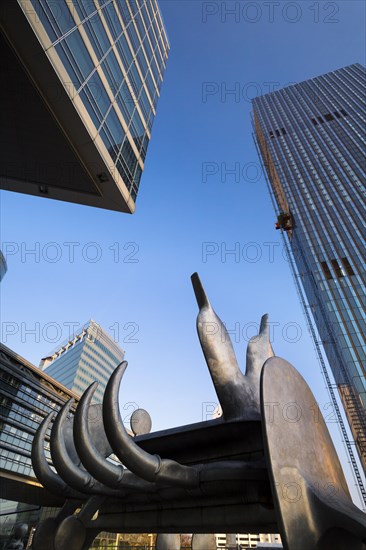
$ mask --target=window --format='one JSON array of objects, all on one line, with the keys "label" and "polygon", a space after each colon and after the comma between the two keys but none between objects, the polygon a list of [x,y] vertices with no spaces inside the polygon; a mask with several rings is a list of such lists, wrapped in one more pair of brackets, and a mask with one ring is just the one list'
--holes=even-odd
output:
[{"label": "window", "polygon": [[125,136],[125,134],[121,124],[118,118],[114,109],[111,109],[106,119],[106,123],[113,138],[115,143],[119,148],[121,145]]},{"label": "window", "polygon": [[127,71],[133,59],[131,51],[129,47],[126,39],[124,35],[121,35],[119,39],[116,43],[117,48],[124,62],[125,67],[126,71]]},{"label": "window", "polygon": [[118,64],[116,57],[113,51],[110,51],[106,59],[102,64],[103,71],[108,81],[110,87],[114,95],[120,86],[123,81],[123,75]]},{"label": "window", "polygon": [[105,18],[110,31],[114,39],[115,40],[122,32],[122,28],[119,21],[117,14],[114,7],[113,2],[108,4],[104,10],[104,16]]},{"label": "window", "polygon": [[336,259],[332,259],[331,262],[338,278],[340,278],[344,277],[344,274],[337,260]]},{"label": "window", "polygon": [[324,115],[324,117],[326,121],[330,121],[334,120],[334,118],[332,114],[328,113]]},{"label": "window", "polygon": [[116,99],[117,103],[121,110],[125,118],[126,122],[130,121],[135,107],[135,101],[131,94],[126,82],[124,82],[119,93],[118,94]]},{"label": "window", "polygon": [[128,140],[126,139],[123,145],[121,152],[120,158],[121,162],[123,162],[126,169],[127,169],[131,176],[133,175],[136,168],[137,160],[136,156]]},{"label": "window", "polygon": [[110,49],[111,45],[108,38],[101,20],[98,13],[89,19],[89,20],[84,26],[85,31],[86,31],[93,46],[95,53],[99,59]]},{"label": "window", "polygon": [[84,105],[96,128],[99,128],[100,124],[100,114],[96,112],[95,108],[94,103],[91,99],[89,92],[88,90],[88,94],[84,88],[80,93],[79,95]]},{"label": "window", "polygon": [[78,66],[85,79],[91,73],[94,68],[94,64],[80,35],[79,31],[75,30],[65,39],[65,43],[69,46],[70,50],[75,57]]},{"label": "window", "polygon": [[91,1],[87,2],[83,2],[82,0],[76,0],[76,2],[73,2],[74,6],[76,9],[81,20],[82,20],[89,15],[95,11],[96,11],[95,5]]},{"label": "window", "polygon": [[67,72],[74,86],[78,89],[83,81],[84,78],[79,69],[69,49],[66,44],[58,43],[55,48],[55,49],[63,64],[63,65]]},{"label": "window", "polygon": [[[48,17],[53,27],[56,31],[59,37],[68,32],[68,31],[76,26],[75,22],[67,5],[65,1],[66,0],[62,0],[56,3],[54,2],[42,2],[43,6],[42,6]],[[57,30],[60,29],[60,32]],[[34,2],[36,6],[37,4]]]},{"label": "window", "polygon": [[329,268],[326,262],[324,261],[320,263],[324,274],[327,280],[333,279],[333,277]]},{"label": "window", "polygon": [[88,90],[89,90],[95,104],[99,109],[103,116],[104,116],[107,110],[110,105],[110,100],[105,89],[103,84],[96,70],[88,81],[87,86]]},{"label": "window", "polygon": [[49,15],[45,13],[45,8],[41,6],[37,0],[31,0],[34,8],[35,8],[38,18],[39,18],[51,41],[52,42],[56,41],[57,37],[55,30],[53,25],[51,25]]},{"label": "window", "polygon": [[352,267],[349,262],[347,258],[343,257],[344,258],[341,258],[342,263],[348,276],[350,276],[355,275],[355,274]]}]

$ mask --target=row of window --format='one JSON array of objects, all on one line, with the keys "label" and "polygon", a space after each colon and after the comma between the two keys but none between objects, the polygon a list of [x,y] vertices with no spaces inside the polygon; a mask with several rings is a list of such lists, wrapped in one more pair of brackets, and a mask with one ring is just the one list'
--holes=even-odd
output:
[{"label": "row of window", "polygon": [[333,112],[335,116],[335,117],[334,117],[332,113],[327,113],[323,115],[324,119],[320,116],[317,117],[317,119],[313,118],[311,118],[311,120],[315,126],[318,126],[318,120],[321,125],[325,122],[329,122],[335,120],[335,118],[339,118],[338,119],[342,118],[341,113],[344,117],[348,116],[347,112],[343,109],[340,109],[340,112],[336,111]]},{"label": "row of window", "polygon": [[50,400],[46,394],[37,394],[28,387],[21,383],[5,371],[0,371],[0,389],[2,388],[10,394],[18,396],[16,397],[22,400],[31,406],[35,410],[45,411],[49,412],[50,407],[55,406],[54,401]]},{"label": "row of window", "polygon": [[[82,395],[87,388],[90,384],[90,380],[84,380],[86,379],[82,380],[79,381],[83,382],[83,385],[79,384],[75,382],[74,381],[73,390],[76,394]],[[100,402],[100,404],[103,400],[103,391],[99,388],[97,388],[94,394],[93,399],[95,402]]]},{"label": "row of window", "polygon": [[[123,359],[124,351],[123,353],[121,349],[120,351],[119,349],[120,353],[118,356],[113,353],[110,349],[102,343],[100,339],[95,339],[93,342],[96,346],[100,348],[108,357],[110,357],[115,364],[118,365]],[[103,335],[101,335],[102,339]]]},{"label": "row of window", "polygon": [[[355,275],[354,271],[347,258],[343,257],[341,260],[344,269],[343,271],[342,267],[336,259],[331,259],[331,263],[336,274],[337,278],[341,278],[346,275],[351,276]],[[323,272],[327,280],[333,279],[332,273],[326,261],[322,261],[321,264]]]},{"label": "row of window", "polygon": [[[58,32],[58,38],[53,37],[54,46],[91,118],[115,164],[116,168],[131,193],[136,197],[142,171],[138,158],[144,162],[153,121],[165,64],[166,52],[162,53],[161,44],[164,32],[160,17],[158,25],[158,8],[149,3],[140,6],[131,3],[132,17],[126,1],[118,2],[118,7],[122,16],[126,29],[122,30],[113,2],[105,2],[100,7],[112,36],[113,43],[121,57],[127,77],[124,78],[112,46],[103,24],[100,14],[91,1],[88,9],[78,2],[75,6],[85,31],[114,97],[114,105],[104,86],[79,30],[72,22],[73,18],[64,1],[60,2],[58,10],[46,0],[42,0],[39,10],[44,12],[42,22],[47,30],[50,23],[59,26],[62,32]],[[138,153],[129,154],[129,145],[125,130],[116,113],[119,106]],[[126,34],[131,41],[134,54],[126,40]],[[140,115],[139,107],[146,122],[147,131]],[[150,70],[155,78],[154,83]]]},{"label": "row of window", "polygon": [[[316,127],[318,124],[317,120],[318,120],[320,124],[324,124],[324,122],[329,122],[335,119],[332,113],[326,113],[323,117],[319,116],[316,118],[312,118],[311,121]],[[274,132],[271,129],[269,132],[269,136],[272,140],[275,136],[280,137],[282,132],[283,137],[284,136],[285,136],[287,132],[284,128],[281,128],[281,133],[277,128]],[[341,112],[343,116],[348,116],[348,114],[344,109],[340,109],[340,113]],[[338,111],[333,111],[336,118],[342,118]]]},{"label": "row of window", "polygon": [[[104,380],[105,384],[108,382],[111,372],[113,372],[113,368],[111,369],[104,361],[102,362],[97,359],[91,354],[84,350],[83,355],[81,359],[78,367],[77,372],[82,371],[91,376],[99,381]],[[81,364],[85,364],[87,368],[85,369],[80,368]],[[107,372],[106,376],[103,372]]]},{"label": "row of window", "polygon": [[[74,0],[72,5],[68,7],[65,0],[50,1],[46,0],[32,0],[33,6],[47,33],[52,42],[55,43],[60,40],[67,34],[71,34],[76,26],[74,15],[74,9],[75,9],[83,25],[88,24],[97,25],[98,36],[103,37],[104,29],[101,29],[101,34],[99,34],[100,27],[97,16],[99,8],[108,16],[108,26],[116,27],[120,27],[118,17],[112,1],[101,2],[98,9],[92,0],[88,3],[87,10],[85,0]],[[140,8],[136,2],[128,2],[118,0],[118,10],[126,28],[131,25],[131,21],[135,19],[139,32],[144,32],[140,19],[142,15],[146,26],[150,31],[149,36],[153,43],[157,41],[159,45],[158,55],[156,54],[160,67],[164,67],[164,59],[168,46],[158,8],[154,11],[151,6],[150,2],[143,3]],[[150,16],[153,26],[149,21]],[[98,53],[99,45],[96,50]]]},{"label": "row of window", "polygon": [[13,453],[9,451],[2,449],[1,453],[0,462],[0,468],[6,470],[29,476],[35,477],[32,469],[30,460],[19,456],[19,454],[13,455]]},{"label": "row of window", "polygon": [[[280,131],[277,128],[274,132],[275,132],[275,136],[273,132],[273,131],[269,131],[270,138],[272,139],[276,136],[280,137],[281,135]],[[286,130],[282,127],[281,129],[282,135],[286,135]]]}]

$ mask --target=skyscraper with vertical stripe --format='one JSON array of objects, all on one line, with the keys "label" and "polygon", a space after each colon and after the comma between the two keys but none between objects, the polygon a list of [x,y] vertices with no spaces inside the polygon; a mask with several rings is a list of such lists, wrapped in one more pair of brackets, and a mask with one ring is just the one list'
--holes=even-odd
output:
[{"label": "skyscraper with vertical stripe", "polygon": [[366,468],[366,385],[365,380],[366,358],[365,287],[365,221],[366,193],[365,189],[366,99],[366,70],[359,64],[355,64],[253,99],[254,122],[256,139],[278,211],[277,228],[286,231],[305,293],[340,394],[362,463]]},{"label": "skyscraper with vertical stripe", "polygon": [[99,382],[93,398],[97,402],[102,402],[105,388],[111,375],[115,369],[124,360],[124,352],[112,338],[95,321],[91,320],[74,333],[72,337],[59,348],[41,360],[40,367],[50,376],[80,396],[94,381]]}]

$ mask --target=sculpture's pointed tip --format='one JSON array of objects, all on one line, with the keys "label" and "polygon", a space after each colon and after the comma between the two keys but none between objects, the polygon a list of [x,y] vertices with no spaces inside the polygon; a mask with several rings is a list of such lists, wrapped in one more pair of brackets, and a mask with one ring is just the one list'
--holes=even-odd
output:
[{"label": "sculpture's pointed tip", "polygon": [[260,329],[259,334],[262,335],[262,334],[269,335],[269,324],[268,322],[269,316],[268,314],[264,314],[261,318]]},{"label": "sculpture's pointed tip", "polygon": [[207,296],[197,272],[195,272],[191,277],[191,279],[196,298],[197,302],[198,305],[200,309],[204,307],[205,306],[209,306],[210,304]]},{"label": "sculpture's pointed tip", "polygon": [[97,381],[93,381],[89,386],[84,392],[82,395],[78,404],[78,408],[84,401],[90,403],[92,399],[99,384]]},{"label": "sculpture's pointed tip", "polygon": [[122,378],[128,366],[128,362],[124,360],[116,367],[115,371],[117,376],[119,375]]}]

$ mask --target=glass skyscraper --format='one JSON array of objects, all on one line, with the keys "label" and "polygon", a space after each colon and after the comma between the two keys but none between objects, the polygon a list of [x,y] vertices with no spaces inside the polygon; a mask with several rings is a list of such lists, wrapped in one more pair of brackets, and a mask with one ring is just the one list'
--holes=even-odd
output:
[{"label": "glass skyscraper", "polygon": [[303,287],[340,394],[363,466],[366,468],[366,387],[365,380],[366,358],[365,287],[365,217],[366,193],[365,189],[366,97],[366,70],[359,64],[355,64],[253,99],[254,122],[256,139],[278,209],[277,227],[286,231]]},{"label": "glass skyscraper", "polygon": [[56,380],[79,396],[88,388],[93,381],[98,381],[98,387],[93,398],[95,402],[102,402],[105,388],[112,373],[115,369],[124,359],[124,352],[104,330],[94,321],[90,321],[74,334],[73,338],[54,352],[41,360],[40,366],[46,374]]},{"label": "glass skyscraper", "polygon": [[0,16],[2,72],[5,76],[0,100],[10,109],[2,127],[8,151],[0,176],[2,188],[133,213],[169,51],[169,44],[157,0],[5,0]]}]

